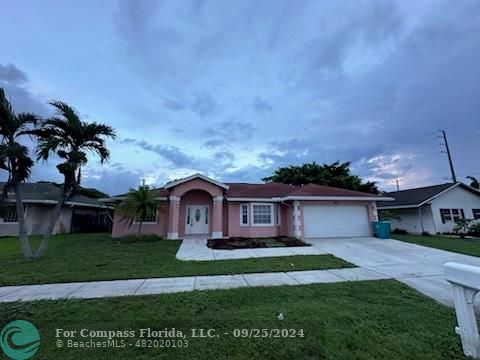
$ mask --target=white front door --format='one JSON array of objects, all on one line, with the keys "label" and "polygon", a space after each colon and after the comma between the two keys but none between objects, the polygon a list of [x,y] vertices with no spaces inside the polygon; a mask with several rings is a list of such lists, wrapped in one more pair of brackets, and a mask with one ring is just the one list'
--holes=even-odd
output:
[{"label": "white front door", "polygon": [[187,205],[186,208],[185,234],[207,234],[209,231],[209,205]]}]

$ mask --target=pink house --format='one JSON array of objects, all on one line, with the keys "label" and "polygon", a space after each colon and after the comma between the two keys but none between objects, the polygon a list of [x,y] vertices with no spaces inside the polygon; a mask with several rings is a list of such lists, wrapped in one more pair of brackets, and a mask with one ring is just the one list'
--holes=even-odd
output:
[{"label": "pink house", "polygon": [[[365,236],[372,235],[370,222],[377,219],[376,201],[385,201],[391,198],[343,189],[311,184],[303,186],[296,186],[279,183],[251,184],[247,183],[223,183],[200,174],[195,174],[188,177],[168,183],[163,187],[153,190],[157,199],[162,205],[162,210],[143,220],[142,233],[163,236],[169,239],[177,239],[192,236],[202,236],[214,238],[229,237],[254,237],[293,236],[299,238]],[[119,214],[115,212],[112,234],[114,238],[136,233],[138,229],[138,222],[129,227],[123,222]],[[120,195],[107,200],[120,202],[124,198]]]}]

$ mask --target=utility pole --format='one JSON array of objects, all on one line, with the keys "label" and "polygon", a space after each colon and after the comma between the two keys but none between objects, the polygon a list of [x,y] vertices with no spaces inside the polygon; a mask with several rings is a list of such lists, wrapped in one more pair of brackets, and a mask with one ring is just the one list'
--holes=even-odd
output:
[{"label": "utility pole", "polygon": [[398,192],[400,189],[399,184],[399,180],[400,179],[396,178],[396,187]]},{"label": "utility pole", "polygon": [[457,182],[452,159],[448,144],[446,133],[444,130],[439,130],[441,131],[444,142],[444,146],[445,146],[451,172],[451,176],[454,183],[456,183]]}]

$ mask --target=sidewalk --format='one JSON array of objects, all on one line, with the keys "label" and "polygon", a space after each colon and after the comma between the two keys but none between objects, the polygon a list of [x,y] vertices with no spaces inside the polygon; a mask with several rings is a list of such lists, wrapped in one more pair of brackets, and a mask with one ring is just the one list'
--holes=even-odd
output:
[{"label": "sidewalk", "polygon": [[5,302],[83,298],[83,299],[156,294],[187,292],[202,290],[239,288],[244,287],[294,285],[326,283],[350,281],[375,280],[385,279],[390,277],[365,268],[356,268],[285,272],[261,273],[230,275],[198,276],[163,278],[124,280],[88,282],[11,286],[0,287],[0,303]]}]

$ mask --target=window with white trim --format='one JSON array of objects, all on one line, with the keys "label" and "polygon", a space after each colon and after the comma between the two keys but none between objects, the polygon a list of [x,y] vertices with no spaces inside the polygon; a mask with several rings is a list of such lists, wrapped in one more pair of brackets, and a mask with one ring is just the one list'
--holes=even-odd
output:
[{"label": "window with white trim", "polygon": [[440,212],[442,223],[455,222],[461,219],[465,219],[464,213],[463,209],[440,209]]},{"label": "window with white trim", "polygon": [[241,204],[240,209],[240,224],[243,226],[248,226],[249,224],[249,204]]},{"label": "window with white trim", "polygon": [[273,204],[252,204],[252,225],[273,225],[273,215],[274,217],[273,210]]},{"label": "window with white trim", "polygon": [[142,215],[144,216],[140,217],[137,217],[135,223],[141,223],[139,222],[146,223],[156,223],[157,221],[157,211],[155,210],[151,211],[149,211]]},{"label": "window with white trim", "polygon": [[478,209],[472,209],[473,219],[475,220],[480,219],[480,209],[476,208]]},{"label": "window with white trim", "polygon": [[4,224],[5,223],[17,223],[18,221],[17,213],[15,205],[8,205],[0,209],[1,213],[0,215],[3,219]]}]

